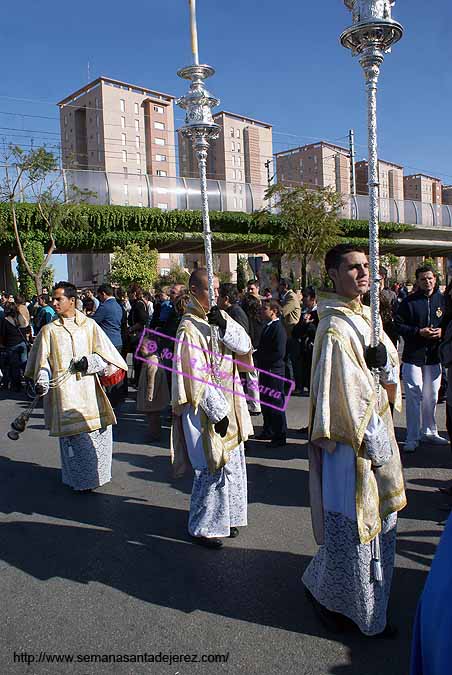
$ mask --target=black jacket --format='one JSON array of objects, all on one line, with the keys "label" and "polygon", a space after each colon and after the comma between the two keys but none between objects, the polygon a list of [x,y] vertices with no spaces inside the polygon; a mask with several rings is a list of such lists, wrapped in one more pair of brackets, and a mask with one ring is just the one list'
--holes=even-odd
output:
[{"label": "black jacket", "polygon": [[250,331],[250,327],[248,317],[246,313],[238,303],[234,303],[226,310],[229,315],[238,323],[242,326],[249,336]]},{"label": "black jacket", "polygon": [[279,370],[284,371],[285,365],[284,361],[286,352],[287,340],[287,332],[281,320],[277,320],[264,327],[257,352],[257,366],[262,369],[274,371]]},{"label": "black jacket", "polygon": [[406,297],[399,305],[395,319],[395,328],[398,334],[404,339],[403,362],[420,366],[425,365],[434,365],[439,363],[439,340],[430,340],[419,335],[420,329],[426,327],[439,328],[442,321],[445,309],[444,296],[437,290],[429,297],[420,291]]}]

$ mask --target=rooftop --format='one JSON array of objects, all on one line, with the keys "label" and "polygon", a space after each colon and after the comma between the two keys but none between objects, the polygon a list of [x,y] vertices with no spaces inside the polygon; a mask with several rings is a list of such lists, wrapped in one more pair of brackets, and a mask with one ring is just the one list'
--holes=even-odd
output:
[{"label": "rooftop", "polygon": [[88,92],[97,86],[102,82],[105,82],[114,86],[130,91],[134,91],[143,95],[152,94],[150,95],[164,96],[170,99],[175,99],[176,97],[170,94],[149,89],[148,88],[123,82],[115,79],[103,76],[100,76],[63,99],[56,104],[59,106],[63,106],[75,100],[84,94]]},{"label": "rooftop", "polygon": [[421,177],[436,181],[441,182],[441,179],[427,174],[422,173],[418,173],[416,174],[408,175],[403,178],[407,179],[421,178],[419,177]]},{"label": "rooftop", "polygon": [[215,118],[221,115],[224,115],[241,121],[250,122],[257,124],[270,129],[273,128],[271,124],[242,115],[227,111],[222,110],[212,116]]},{"label": "rooftop", "polygon": [[[403,166],[390,161],[384,160],[379,158],[379,160],[378,161],[388,165],[393,166],[397,168],[401,169],[405,168]],[[356,165],[368,165],[368,160],[362,160],[357,162],[356,161]]]},{"label": "rooftop", "polygon": [[291,154],[295,154],[297,152],[301,150],[313,149],[321,146],[326,147],[333,149],[340,150],[349,154],[349,149],[327,141],[320,141],[313,144],[309,144],[302,146],[298,146],[298,147],[275,153],[275,156],[283,156]]}]

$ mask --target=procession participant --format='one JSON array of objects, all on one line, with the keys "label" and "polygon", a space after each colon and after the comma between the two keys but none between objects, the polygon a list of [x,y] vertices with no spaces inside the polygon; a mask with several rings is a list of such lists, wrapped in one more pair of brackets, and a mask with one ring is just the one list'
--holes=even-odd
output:
[{"label": "procession participant", "polygon": [[[190,462],[194,472],[188,528],[194,542],[208,548],[218,548],[222,546],[221,538],[238,536],[238,526],[247,526],[247,485],[244,443],[253,431],[236,364],[232,359],[235,355],[246,355],[251,358],[252,345],[250,339],[241,326],[215,306],[209,311],[208,271],[199,268],[193,272],[189,281],[190,301],[179,326],[174,357],[178,372],[173,372],[172,387],[173,420],[171,453],[176,475],[182,475]],[[219,326],[219,369],[221,376],[212,365],[211,325]],[[218,280],[215,278],[215,291],[218,295]],[[217,383],[229,390],[219,389]]]},{"label": "procession participant", "polygon": [[[68,282],[58,282],[53,291],[53,302],[58,318],[41,328],[29,356],[25,375],[36,382],[36,392],[45,396],[46,421],[52,436],[59,437],[62,465],[62,480],[76,491],[81,492],[89,491],[110,481],[112,456],[112,424],[116,423],[115,415],[99,380],[99,375],[108,386],[127,372],[127,365],[102,329],[91,319],[75,308],[77,293],[76,287]],[[59,381],[57,389],[50,389],[50,379]]]},{"label": "procession participant", "polygon": [[[309,597],[326,626],[335,631],[343,629],[348,616],[366,636],[393,637],[396,631],[387,623],[386,615],[394,564],[397,514],[406,504],[402,468],[388,401],[388,393],[399,410],[401,401],[398,374],[399,366],[397,352],[388,337],[382,332],[382,342],[375,348],[369,347],[371,335],[371,309],[362,304],[361,297],[368,289],[369,279],[368,261],[364,252],[352,245],[340,244],[326,254],[325,266],[336,291],[319,298],[318,309],[320,321],[315,340],[313,357],[310,408],[310,487],[311,509],[314,534],[320,548],[302,576]],[[383,385],[376,388],[371,368],[379,368]]]}]

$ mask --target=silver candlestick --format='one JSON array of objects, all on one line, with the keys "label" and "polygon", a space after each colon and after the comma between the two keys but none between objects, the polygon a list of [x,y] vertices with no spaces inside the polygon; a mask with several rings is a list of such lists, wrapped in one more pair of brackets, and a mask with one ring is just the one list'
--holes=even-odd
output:
[{"label": "silver candlestick", "polygon": [[218,138],[220,133],[220,126],[213,121],[212,109],[218,105],[220,101],[211,94],[206,87],[204,80],[213,75],[215,71],[212,67],[204,64],[199,65],[196,13],[196,0],[189,0],[191,39],[194,64],[178,71],[178,76],[191,81],[189,92],[177,100],[177,104],[186,111],[185,124],[181,129],[182,134],[192,141],[199,168],[204,243],[209,292],[210,306],[215,305],[213,260],[212,247],[212,235],[210,225],[209,209],[207,189],[207,161],[209,142]]},{"label": "silver candlestick", "polygon": [[372,320],[371,345],[376,346],[380,340],[380,320],[379,316],[380,294],[379,255],[379,194],[377,128],[377,84],[385,53],[389,52],[392,45],[401,39],[403,32],[403,26],[392,19],[391,10],[395,2],[390,0],[344,0],[345,6],[352,11],[353,25],[344,31],[340,37],[341,44],[352,51],[353,56],[357,54],[365,75],[368,104],[368,175],[369,197],[369,253],[371,273],[371,314]]}]

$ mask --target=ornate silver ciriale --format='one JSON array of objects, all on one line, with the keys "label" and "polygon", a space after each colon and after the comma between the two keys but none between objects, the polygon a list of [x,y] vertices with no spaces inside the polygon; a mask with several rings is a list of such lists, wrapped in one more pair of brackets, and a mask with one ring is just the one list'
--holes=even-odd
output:
[{"label": "ornate silver ciriale", "polygon": [[205,80],[216,72],[211,66],[198,63],[196,16],[195,1],[191,0],[190,4],[190,20],[192,39],[192,48],[195,64],[191,66],[185,67],[178,71],[178,76],[191,81],[189,93],[177,100],[177,104],[186,111],[185,118],[185,125],[181,129],[182,134],[192,141],[199,168],[201,198],[205,255],[209,286],[209,297],[211,306],[215,304],[214,287],[214,278],[212,245],[207,188],[207,160],[209,145],[209,141],[217,139],[220,133],[220,126],[213,121],[212,109],[219,105],[219,100],[210,93],[205,85]]},{"label": "ornate silver ciriale", "polygon": [[[392,19],[392,8],[395,2],[390,0],[344,0],[345,6],[352,11],[353,25],[343,32],[340,39],[343,46],[352,50],[353,55],[358,55],[365,76],[368,102],[368,175],[369,197],[369,257],[370,261],[372,330],[371,345],[376,346],[380,340],[379,300],[380,292],[379,261],[379,194],[377,128],[377,88],[379,75],[385,52],[389,52],[392,45],[402,38],[403,26]],[[374,376],[378,385],[378,372]]]},{"label": "ornate silver ciriale", "polygon": [[[210,65],[199,64],[196,15],[196,0],[189,0],[191,40],[194,64],[183,68],[178,71],[178,76],[191,81],[189,92],[178,99],[176,103],[185,111],[185,124],[180,130],[184,136],[192,141],[193,147],[198,163],[199,170],[204,244],[209,291],[209,300],[211,308],[215,303],[213,258],[207,186],[207,161],[209,142],[219,137],[221,127],[213,121],[212,109],[218,105],[220,101],[210,93],[205,84],[205,80],[216,72]],[[212,351],[218,354],[218,331],[212,326]]]}]

